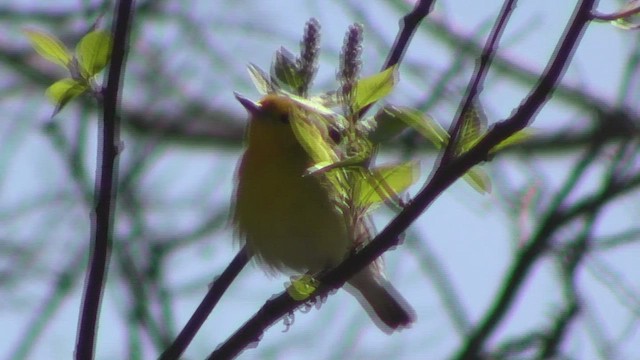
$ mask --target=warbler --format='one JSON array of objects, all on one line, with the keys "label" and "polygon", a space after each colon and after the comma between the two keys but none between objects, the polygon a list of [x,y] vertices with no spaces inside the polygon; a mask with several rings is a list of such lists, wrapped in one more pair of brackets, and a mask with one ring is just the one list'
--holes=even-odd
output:
[{"label": "warbler", "polygon": [[[323,181],[321,176],[309,175],[305,172],[312,165],[312,160],[298,140],[290,122],[298,120],[291,115],[295,105],[291,99],[283,95],[269,94],[256,103],[241,96],[236,96],[249,113],[249,121],[246,134],[246,149],[239,163],[233,213],[233,220],[240,242],[247,245],[252,254],[268,273],[291,272],[316,274],[336,266],[354,249],[355,240],[345,218],[336,205],[330,189]],[[413,312],[383,275],[380,262],[375,262],[351,278],[347,283],[356,291],[351,291],[365,308],[374,321],[383,331],[387,332],[408,326],[414,319]]]}]

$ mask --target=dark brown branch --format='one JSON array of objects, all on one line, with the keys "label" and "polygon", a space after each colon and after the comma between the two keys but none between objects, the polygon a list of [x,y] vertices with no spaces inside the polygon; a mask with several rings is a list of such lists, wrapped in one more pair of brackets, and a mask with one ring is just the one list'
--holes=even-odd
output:
[{"label": "dark brown branch", "polygon": [[474,102],[476,102],[478,96],[482,91],[484,80],[495,55],[500,38],[515,7],[516,0],[507,0],[504,3],[486,43],[477,65],[476,70],[470,81],[466,94],[461,103],[455,120],[452,124],[449,132],[450,140],[445,150],[441,161],[446,163],[455,155],[458,144],[458,137],[464,123],[464,119],[466,115],[473,107]]},{"label": "dark brown branch", "polygon": [[[382,71],[400,63],[404,55],[413,36],[424,18],[426,18],[431,11],[435,0],[419,0],[416,4],[412,11],[403,17],[400,24],[400,30],[385,62],[382,67]],[[370,104],[360,110],[359,115],[361,118],[374,104]]]},{"label": "dark brown branch", "polygon": [[[340,287],[351,277],[392,247],[398,245],[400,236],[426,209],[444,190],[473,166],[487,159],[492,148],[527,125],[548,98],[569,63],[574,50],[590,18],[589,16],[594,0],[584,0],[577,7],[572,20],[560,43],[557,51],[535,89],[511,117],[495,125],[477,145],[462,156],[438,168],[430,181],[408,206],[381,231],[372,242],[318,279],[321,285],[315,295],[321,297]],[[225,359],[235,357],[250,344],[259,340],[263,331],[284,315],[292,311],[302,303],[291,299],[288,294],[284,293],[265,304],[258,312],[223,344],[210,355],[209,359]],[[468,347],[462,352],[461,359],[470,359],[477,354],[489,332],[478,332],[480,336],[471,337]],[[491,330],[502,316],[502,313],[496,319],[492,319],[490,324],[486,325]],[[530,264],[526,264],[522,275],[525,275]],[[505,300],[509,304],[515,292]],[[540,252],[535,246],[532,251]],[[522,278],[518,279],[517,285],[521,283]]]},{"label": "dark brown branch", "polygon": [[[569,63],[576,46],[590,19],[590,13],[594,5],[595,0],[583,0],[577,6],[572,19],[562,38],[554,56],[536,87],[511,117],[504,121],[495,125],[487,135],[471,152],[481,148],[490,149],[493,144],[500,139],[504,139],[527,126],[545,101],[550,97],[554,87],[557,83]],[[500,294],[485,317],[478,326],[469,336],[461,351],[455,358],[460,359],[473,359],[477,357],[482,349],[483,345],[507,311],[535,261],[546,246],[549,240],[549,236],[556,219],[548,218],[535,236],[533,241],[522,251],[517,261],[507,275]],[[551,217],[560,215],[552,213]]]},{"label": "dark brown branch", "polygon": [[118,109],[120,85],[123,76],[130,24],[133,14],[133,0],[123,0],[118,2],[114,21],[113,34],[114,39],[111,62],[108,74],[106,87],[104,91],[103,115],[99,140],[98,162],[95,193],[96,195],[95,212],[92,217],[92,227],[90,260],[79,323],[75,354],[75,358],[79,360],[94,359],[95,339],[102,294],[104,287],[112,239],[114,201],[116,197],[117,161],[120,148]]},{"label": "dark brown branch", "polygon": [[250,259],[245,245],[238,253],[222,274],[218,277],[210,287],[206,295],[181,332],[168,349],[163,352],[159,359],[166,360],[179,359],[193,339],[221,297]]},{"label": "dark brown branch", "polygon": [[381,69],[383,70],[400,63],[409,44],[419,25],[424,18],[426,18],[431,11],[435,0],[420,0],[411,12],[404,16],[401,22],[400,30],[392,47],[390,53]]},{"label": "dark brown branch", "polygon": [[[246,323],[223,344],[211,354],[209,358],[223,359],[232,358],[236,356],[249,345],[258,341],[263,331],[283,316],[296,308],[303,303],[293,300],[288,294],[284,293],[268,302]],[[416,5],[414,9],[403,18],[398,36],[383,67],[383,69],[399,64],[409,44],[412,37],[421,21],[429,14],[435,0],[421,0]],[[357,271],[352,267],[344,274],[343,266],[339,266],[319,279],[323,286],[316,292],[316,297],[326,296],[328,292],[338,288]],[[360,117],[367,112],[371,105],[360,110]],[[379,256],[379,255],[362,264],[358,269],[362,268]]]}]

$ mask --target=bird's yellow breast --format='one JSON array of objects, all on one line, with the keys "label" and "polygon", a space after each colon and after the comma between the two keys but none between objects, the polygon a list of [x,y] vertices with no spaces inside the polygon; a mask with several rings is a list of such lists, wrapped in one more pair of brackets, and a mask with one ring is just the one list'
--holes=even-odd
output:
[{"label": "bird's yellow breast", "polygon": [[244,240],[260,261],[272,269],[282,270],[287,268],[300,272],[309,271],[316,272],[338,264],[350,249],[351,243],[344,217],[337,209],[328,191],[317,176],[303,176],[306,170],[311,164],[310,158],[296,140],[289,124],[275,116],[263,119],[252,119],[248,130],[248,146],[242,158],[238,172],[238,179],[234,219],[241,240]]}]

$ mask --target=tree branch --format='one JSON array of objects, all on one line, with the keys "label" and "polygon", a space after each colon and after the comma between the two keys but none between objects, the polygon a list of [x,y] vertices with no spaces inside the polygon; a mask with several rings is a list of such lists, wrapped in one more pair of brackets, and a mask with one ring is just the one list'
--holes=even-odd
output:
[{"label": "tree branch", "polygon": [[[473,166],[487,159],[491,150],[502,141],[528,125],[534,116],[548,98],[569,63],[573,52],[581,35],[590,19],[590,12],[595,0],[583,0],[577,7],[572,20],[560,43],[557,51],[536,87],[511,117],[493,126],[484,138],[473,148],[466,153],[446,164],[441,164],[435,171],[431,180],[401,212],[366,246],[360,251],[350,256],[335,268],[329,271],[319,278],[320,286],[314,295],[320,298],[339,288],[350,278],[388,250],[400,242],[399,236],[423,213],[444,190]],[[263,331],[284,315],[291,312],[304,302],[293,300],[286,292],[269,301],[246,323],[224,343],[210,355],[209,359],[225,359],[235,357],[250,344],[258,341]],[[462,352],[461,359],[470,359],[477,354],[488,333],[481,333],[470,339],[469,346]],[[496,323],[491,323],[487,326],[492,329]],[[529,265],[523,267],[528,270]]]},{"label": "tree branch", "polygon": [[473,107],[474,102],[476,102],[478,96],[482,91],[484,80],[497,50],[498,43],[511,14],[515,7],[516,0],[506,0],[497,18],[497,20],[488,39],[478,62],[476,70],[469,83],[465,97],[461,103],[455,120],[452,124],[449,132],[450,140],[442,156],[442,162],[448,162],[455,156],[456,148],[458,144],[459,135],[465,120],[465,117]]},{"label": "tree branch", "polygon": [[124,70],[130,24],[133,16],[133,0],[120,0],[117,5],[113,33],[114,40],[112,54],[104,96],[102,125],[99,140],[98,163],[95,190],[96,195],[95,212],[92,217],[91,251],[89,267],[79,323],[75,354],[75,358],[79,360],[93,359],[94,355],[97,326],[102,294],[104,287],[110,251],[112,243],[113,212],[117,189],[115,185],[117,177],[117,160],[120,148],[118,109],[120,85]]},{"label": "tree branch", "polygon": [[245,245],[238,253],[222,274],[218,277],[210,287],[206,295],[183,329],[168,349],[166,349],[158,360],[166,360],[179,359],[193,339],[223,294],[250,259]]}]

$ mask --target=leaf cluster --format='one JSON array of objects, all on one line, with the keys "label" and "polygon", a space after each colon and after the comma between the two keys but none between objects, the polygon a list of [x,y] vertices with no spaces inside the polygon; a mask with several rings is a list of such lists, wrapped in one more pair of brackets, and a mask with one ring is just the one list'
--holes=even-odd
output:
[{"label": "leaf cluster", "polygon": [[96,75],[102,71],[109,62],[111,56],[112,38],[107,32],[99,30],[93,30],[82,37],[76,46],[75,53],[71,52],[56,36],[42,31],[29,29],[24,31],[36,52],[45,59],[62,67],[69,72],[69,76],[57,81],[46,90],[46,94],[56,106],[52,117],[59,112],[70,101],[89,90],[96,97],[101,98],[101,91],[95,81]]},{"label": "leaf cluster", "polygon": [[[417,162],[413,161],[400,164],[377,166],[372,165],[377,150],[405,130],[411,129],[421,135],[438,149],[445,149],[450,140],[450,135],[434,118],[416,109],[389,105],[384,106],[374,115],[364,116],[364,112],[372,105],[382,100],[391,93],[398,80],[397,67],[393,66],[370,76],[359,78],[361,44],[359,43],[361,27],[354,25],[349,30],[345,39],[336,89],[313,95],[307,95],[317,69],[317,59],[309,56],[308,50],[313,49],[314,57],[318,55],[318,38],[305,33],[301,53],[297,58],[285,48],[281,48],[276,52],[269,74],[253,63],[248,66],[250,76],[257,90],[263,95],[274,95],[286,97],[294,104],[291,116],[291,126],[299,142],[313,160],[306,176],[324,176],[336,195],[336,202],[354,225],[370,210],[385,202],[402,206],[399,195],[417,180],[418,169]],[[462,155],[480,141],[487,130],[487,121],[479,104],[475,104],[463,117],[462,130],[455,141],[455,156]],[[491,182],[485,171],[478,165],[469,170],[463,177],[479,193],[491,192]],[[525,140],[530,136],[530,132],[520,132],[494,147],[493,153],[509,145]],[[311,27],[316,35],[319,26],[314,19],[307,24],[306,33]],[[304,43],[313,37],[313,44]]]},{"label": "leaf cluster", "polygon": [[374,156],[379,143],[375,143],[368,138],[373,128],[370,124],[376,120],[372,117],[353,123],[342,110],[347,108],[356,112],[384,98],[392,91],[397,79],[395,67],[357,81],[349,104],[344,103],[346,97],[341,97],[339,89],[307,97],[301,89],[307,89],[314,78],[304,73],[300,65],[302,56],[297,59],[286,49],[282,48],[277,51],[269,75],[253,63],[248,66],[249,73],[258,91],[264,95],[275,95],[288,98],[293,105],[289,119],[294,135],[313,161],[305,176],[322,176],[335,197],[336,203],[351,224],[359,223],[361,218],[378,205],[387,201],[396,202],[398,195],[416,181],[417,163],[413,161],[401,164],[378,166],[372,166]]}]

